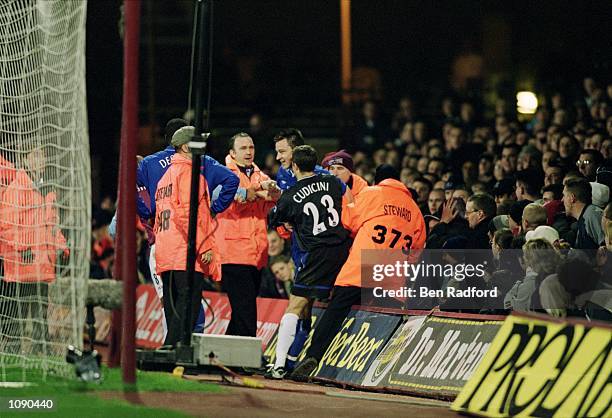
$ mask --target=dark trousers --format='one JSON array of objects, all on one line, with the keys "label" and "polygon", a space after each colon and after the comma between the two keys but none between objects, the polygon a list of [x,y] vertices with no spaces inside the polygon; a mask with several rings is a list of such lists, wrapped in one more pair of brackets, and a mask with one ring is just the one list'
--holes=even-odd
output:
[{"label": "dark trousers", "polygon": [[201,291],[203,280],[203,274],[195,271],[194,280],[193,293],[188,296],[187,281],[187,271],[168,271],[161,274],[163,286],[163,302],[167,328],[167,334],[163,345],[170,345],[174,346],[181,340],[184,327],[184,323],[185,307],[190,306],[191,322],[190,330],[192,330],[196,324],[201,303]]},{"label": "dark trousers", "polygon": [[[17,354],[21,352],[21,340],[32,338],[32,345],[30,349],[31,353],[44,353],[46,344],[49,340],[47,319],[48,301],[48,284],[43,282],[26,283],[8,282],[0,280],[0,328],[4,344],[0,341],[0,350],[8,353]],[[28,316],[32,319],[32,334],[26,334]]]},{"label": "dark trousers", "polygon": [[340,329],[344,320],[350,311],[352,306],[360,303],[361,295],[361,288],[352,286],[335,286],[333,289],[332,297],[323,315],[317,323],[313,334],[312,341],[307,353],[306,357],[314,357],[320,361],[331,342]]},{"label": "dark trousers", "polygon": [[226,332],[227,335],[251,336],[255,338],[257,329],[257,313],[256,298],[258,294],[261,283],[261,271],[254,266],[233,264],[222,264],[222,289],[227,293],[232,310],[231,319]]}]

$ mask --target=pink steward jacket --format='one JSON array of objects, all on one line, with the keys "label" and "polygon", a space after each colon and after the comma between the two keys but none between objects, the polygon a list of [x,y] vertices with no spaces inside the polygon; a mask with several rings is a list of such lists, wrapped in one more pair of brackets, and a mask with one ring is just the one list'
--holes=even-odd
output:
[{"label": "pink steward jacket", "polygon": [[[156,216],[154,229],[156,234],[156,249],[155,253],[157,274],[172,270],[177,271],[186,271],[187,244],[191,179],[191,159],[176,153],[172,158],[172,163],[164,175],[159,181],[155,197],[156,205]],[[220,281],[220,273],[219,252],[216,246],[213,232],[214,222],[211,215],[210,202],[205,177],[200,174],[198,217],[196,240],[196,271]],[[200,262],[200,256],[210,250],[213,250],[213,262],[206,264]]]},{"label": "pink steward jacket", "polygon": [[[274,202],[259,198],[252,202],[239,203],[235,201],[223,212],[217,215],[218,227],[215,232],[215,237],[221,256],[221,264],[237,264],[254,266],[258,269],[262,269],[268,263],[267,215],[270,209],[274,206]],[[236,161],[228,154],[225,161],[227,166],[240,180],[239,188],[254,188],[260,191],[260,184],[270,178],[254,164],[254,170],[250,178],[237,166]]]},{"label": "pink steward jacket", "polygon": [[20,169],[13,172],[10,184],[5,188],[0,188],[0,256],[3,260],[4,268],[4,280],[8,282],[43,282],[50,283],[55,281],[57,256],[62,252],[68,256],[66,240],[59,227],[59,220],[55,206],[56,196],[53,191],[43,196],[25,171]]}]

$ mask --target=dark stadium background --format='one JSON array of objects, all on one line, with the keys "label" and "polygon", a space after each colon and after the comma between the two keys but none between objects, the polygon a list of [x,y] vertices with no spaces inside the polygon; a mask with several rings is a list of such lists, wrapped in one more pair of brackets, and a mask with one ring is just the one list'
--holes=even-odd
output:
[{"label": "dark stadium background", "polygon": [[[353,66],[369,66],[379,69],[383,76],[384,109],[394,107],[401,94],[411,94],[423,105],[422,113],[433,112],[436,101],[447,91],[451,61],[462,51],[473,50],[483,54],[487,72],[503,74],[506,89],[511,93],[521,81],[529,81],[543,91],[564,90],[564,86],[580,87],[583,76],[610,77],[612,10],[607,1],[481,1],[352,0],[352,21]],[[223,0],[215,2],[214,90],[212,126],[238,120],[247,112],[257,110],[269,114],[286,112],[298,115],[310,108],[338,108],[340,101],[340,79],[339,2],[335,0],[318,1],[302,0]],[[89,1],[87,28],[87,86],[90,138],[94,172],[93,179],[94,203],[103,196],[116,194],[122,75],[122,43],[119,36],[120,0]],[[163,124],[167,118],[182,114],[187,104],[193,1],[144,1],[141,20],[140,117],[141,125],[153,121]],[[238,88],[235,61],[237,57],[253,64],[254,81],[246,88]],[[222,117],[215,119],[215,109],[223,108]]]}]

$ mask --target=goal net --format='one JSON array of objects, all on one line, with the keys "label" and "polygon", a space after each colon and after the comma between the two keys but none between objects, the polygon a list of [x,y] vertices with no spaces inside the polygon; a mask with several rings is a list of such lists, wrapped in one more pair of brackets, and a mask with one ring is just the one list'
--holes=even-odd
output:
[{"label": "goal net", "polygon": [[84,319],[84,294],[89,272],[90,228],[91,210],[90,171],[85,82],[85,38],[86,0],[1,0],[0,8],[0,381],[29,380],[33,375],[68,374],[71,368],[65,362],[66,347],[69,343],[81,348]]}]

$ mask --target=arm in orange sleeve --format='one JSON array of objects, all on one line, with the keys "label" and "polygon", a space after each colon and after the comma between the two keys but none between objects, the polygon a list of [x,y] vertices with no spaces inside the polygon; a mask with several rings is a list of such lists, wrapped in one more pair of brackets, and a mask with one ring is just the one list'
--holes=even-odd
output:
[{"label": "arm in orange sleeve", "polygon": [[[416,219],[412,220],[414,221],[413,230],[411,234],[413,239],[412,248],[419,249],[423,249],[425,246],[427,236],[426,235],[426,227],[425,222],[423,216],[419,214]],[[415,213],[419,213],[418,206],[414,202],[414,209]]]},{"label": "arm in orange sleeve", "polygon": [[354,236],[364,223],[376,213],[373,206],[374,206],[373,202],[370,202],[371,198],[375,196],[370,193],[361,193],[352,204],[343,205],[342,215],[341,219],[344,226],[347,230],[351,231],[352,235]]},{"label": "arm in orange sleeve", "polygon": [[418,220],[415,220],[416,224],[413,227],[411,233],[412,239],[411,250],[408,256],[408,261],[412,263],[418,263],[421,257],[423,249],[425,248],[426,240],[426,230],[424,221],[421,215]]},{"label": "arm in orange sleeve", "polygon": [[250,211],[255,208],[257,216],[260,216],[266,218],[268,213],[275,205],[277,199],[271,199],[268,195],[268,191],[260,191],[255,193],[258,198],[250,203],[249,201],[243,202],[234,202],[229,209],[240,213],[244,211]]},{"label": "arm in orange sleeve", "polygon": [[46,223],[52,225],[57,226],[59,223],[59,217],[55,208],[55,201],[56,203],[55,193],[51,192],[45,196],[45,202],[47,206],[46,214],[46,220],[45,218]]},{"label": "arm in orange sleeve", "polygon": [[270,197],[268,197],[268,193],[267,191],[259,190],[260,191],[256,191],[255,194],[258,200],[261,199],[266,200]]},{"label": "arm in orange sleeve", "polygon": [[342,197],[342,204],[343,210],[350,204],[354,203],[353,202],[349,202],[348,195],[345,193]]},{"label": "arm in orange sleeve", "polygon": [[349,187],[347,185],[345,192],[343,196],[343,205],[346,200],[346,204],[350,204],[354,202],[355,200],[353,195]]},{"label": "arm in orange sleeve", "polygon": [[255,188],[257,197],[263,199],[267,201],[271,201],[275,202],[279,199],[280,195],[280,190],[274,181],[271,180],[266,174],[262,173],[259,178],[259,181],[251,183]]},{"label": "arm in orange sleeve", "polygon": [[[254,210],[255,217],[261,217],[266,219],[269,212],[275,205],[276,201],[263,198],[259,198],[252,202],[235,202],[227,209],[230,211],[236,211],[238,214],[244,211],[248,211],[246,216],[251,216],[251,211]],[[260,193],[264,193],[267,195],[267,191],[262,192],[257,192],[258,197]]]},{"label": "arm in orange sleeve", "polygon": [[272,195],[269,191],[265,190],[267,191],[259,191],[255,192],[256,195],[258,199],[267,201],[272,203],[271,207],[273,207],[275,202],[277,201],[280,196],[280,194],[276,195]]},{"label": "arm in orange sleeve", "polygon": [[354,237],[362,222],[359,221],[359,213],[356,208],[354,204],[346,204],[348,205],[343,205],[341,219],[344,228],[350,231],[352,236]]},{"label": "arm in orange sleeve", "polygon": [[272,200],[262,200],[258,202],[261,208],[261,212],[264,217],[266,217],[269,211],[275,206],[276,202]]}]

